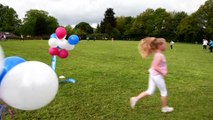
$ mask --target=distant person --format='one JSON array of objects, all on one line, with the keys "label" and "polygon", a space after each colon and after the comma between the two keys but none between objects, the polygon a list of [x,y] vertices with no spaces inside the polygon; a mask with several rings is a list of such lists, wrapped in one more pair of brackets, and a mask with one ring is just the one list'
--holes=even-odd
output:
[{"label": "distant person", "polygon": [[7,38],[7,36],[5,35],[3,35],[3,39],[6,40]]},{"label": "distant person", "polygon": [[149,70],[149,80],[148,89],[137,96],[130,99],[130,104],[132,109],[134,109],[137,102],[147,96],[149,96],[153,94],[157,86],[159,88],[161,97],[162,107],[161,111],[164,113],[172,112],[175,109],[167,106],[167,90],[164,78],[167,74],[167,70],[166,59],[163,53],[166,49],[166,40],[162,38],[159,38],[149,37],[144,39],[139,43],[139,50],[142,56],[142,57],[146,58],[152,54],[154,54],[154,57],[152,62],[151,67]]},{"label": "distant person", "polygon": [[172,50],[174,45],[174,41],[171,40],[170,45],[171,50]]},{"label": "distant person", "polygon": [[213,41],[211,40],[210,39],[209,47],[211,54],[213,51]]},{"label": "distant person", "polygon": [[205,49],[207,49],[208,41],[209,40],[203,39],[203,49],[207,50]]},{"label": "distant person", "polygon": [[114,42],[114,38],[113,37],[111,38],[112,42]]},{"label": "distant person", "polygon": [[21,36],[21,40],[24,41],[24,38],[22,34]]},{"label": "distant person", "polygon": [[2,39],[1,37],[2,41],[6,41],[7,38],[6,35],[2,35]]}]

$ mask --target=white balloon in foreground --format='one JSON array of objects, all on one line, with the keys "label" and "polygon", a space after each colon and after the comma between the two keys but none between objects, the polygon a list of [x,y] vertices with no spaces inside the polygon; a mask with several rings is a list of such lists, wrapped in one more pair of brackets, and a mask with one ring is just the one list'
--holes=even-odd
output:
[{"label": "white balloon in foreground", "polygon": [[59,47],[63,49],[66,49],[68,51],[73,50],[75,47],[75,45],[70,45],[66,39],[62,39],[64,40],[60,40],[58,43]]},{"label": "white balloon in foreground", "polygon": [[4,59],[3,61],[4,57],[4,54],[2,49],[0,45],[0,75],[3,69],[4,63]]},{"label": "white balloon in foreground", "polygon": [[16,66],[7,73],[3,79],[1,84],[0,91],[1,96],[4,102],[5,102],[9,105],[15,108],[23,110],[33,110],[38,109],[50,103],[54,98],[57,92],[58,88],[58,79],[56,73],[47,65],[41,62],[33,61],[28,61],[30,62],[25,62],[20,64]]},{"label": "white balloon in foreground", "polygon": [[49,46],[53,48],[56,48],[58,45],[58,39],[54,38],[50,38],[48,42]]},{"label": "white balloon in foreground", "polygon": [[58,43],[58,46],[63,49],[65,49],[66,44],[68,44],[68,41],[66,39],[62,39],[64,40],[60,40]]},{"label": "white balloon in foreground", "polygon": [[68,43],[64,46],[64,50],[65,49],[69,51],[74,49],[75,47],[75,45],[71,45]]}]

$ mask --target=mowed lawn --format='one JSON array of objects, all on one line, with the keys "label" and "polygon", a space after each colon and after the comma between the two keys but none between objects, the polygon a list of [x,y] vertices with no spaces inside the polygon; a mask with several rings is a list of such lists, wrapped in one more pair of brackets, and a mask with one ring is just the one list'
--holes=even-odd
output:
[{"label": "mowed lawn", "polygon": [[[14,109],[14,119],[21,120],[204,120],[213,119],[213,54],[211,54],[207,51],[203,50],[201,45],[188,44],[175,44],[175,50],[172,51],[168,49],[166,53],[169,71],[166,81],[169,95],[168,97],[169,105],[175,107],[175,112],[168,114],[161,113],[161,104],[158,89],[154,95],[143,100],[138,104],[135,110],[131,110],[129,104],[129,98],[147,89],[148,77],[148,70],[151,60],[152,59],[142,59],[138,53],[138,49],[137,48],[138,42],[133,42],[117,41],[113,42],[109,41],[99,41],[93,42],[81,41],[70,54],[69,58],[63,60],[58,58],[57,61],[57,74],[76,79],[78,83],[74,84],[66,83],[60,84],[59,90],[56,97],[53,102],[44,108],[34,111],[22,111]],[[46,41],[7,41],[5,42],[0,42],[0,44],[4,49],[6,56],[19,56],[24,58],[29,61],[33,60],[45,62],[46,64],[50,64],[51,60],[51,56],[47,52],[49,48]],[[9,115],[5,117],[9,120]]]}]

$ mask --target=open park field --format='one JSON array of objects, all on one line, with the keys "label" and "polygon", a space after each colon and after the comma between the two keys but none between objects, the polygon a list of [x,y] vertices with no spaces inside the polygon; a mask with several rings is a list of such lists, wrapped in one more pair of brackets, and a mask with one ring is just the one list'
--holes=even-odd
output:
[{"label": "open park field", "polygon": [[[129,98],[139,93],[139,92],[147,89],[148,77],[148,70],[151,60],[152,59],[142,59],[138,52],[137,46],[139,42],[133,42],[117,41],[113,42],[109,41],[99,41],[93,42],[81,41],[71,53],[68,58],[63,60],[58,58],[56,70],[58,75],[62,75],[76,79],[77,83],[73,84],[69,83],[61,83],[56,97],[53,102],[47,106],[36,111],[22,111],[14,109],[14,119],[22,120],[207,120],[213,118],[213,54],[211,54],[206,50],[202,50],[202,45],[176,43],[173,51],[169,49],[166,51],[169,73],[166,80],[169,96],[168,95],[169,105],[175,108],[174,113],[166,114],[160,112],[161,105],[158,90],[154,95],[139,102],[135,110],[131,110],[129,104]],[[51,60],[51,57],[48,53],[48,46],[47,41],[8,41],[4,42],[0,42],[0,44],[4,49],[6,56],[18,56],[24,58],[29,61],[33,60],[40,61],[50,64]],[[9,120],[9,115],[5,117]]]}]

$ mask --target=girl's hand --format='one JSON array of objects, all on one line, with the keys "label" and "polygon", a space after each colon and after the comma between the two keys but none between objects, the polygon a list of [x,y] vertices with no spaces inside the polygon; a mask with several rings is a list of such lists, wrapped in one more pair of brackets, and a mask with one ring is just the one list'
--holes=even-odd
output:
[{"label": "girl's hand", "polygon": [[167,72],[166,72],[161,75],[165,76],[167,75]]},{"label": "girl's hand", "polygon": [[8,113],[10,114],[10,117],[12,120],[13,114],[12,110],[8,109]]}]

